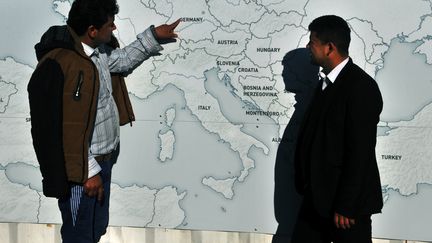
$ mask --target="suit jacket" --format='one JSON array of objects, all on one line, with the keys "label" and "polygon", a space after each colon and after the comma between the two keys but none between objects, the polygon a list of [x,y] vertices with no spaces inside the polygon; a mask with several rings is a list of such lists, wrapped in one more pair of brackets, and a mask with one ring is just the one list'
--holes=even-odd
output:
[{"label": "suit jacket", "polygon": [[322,92],[320,84],[317,88],[314,97],[309,107],[300,130],[295,156],[295,178],[297,191],[302,194],[306,194],[310,197],[317,212],[324,217],[330,217],[335,212],[351,218],[361,215],[373,214],[380,212],[383,205],[380,181],[375,152],[377,125],[382,108],[382,98],[376,81],[350,60],[333,83]]}]

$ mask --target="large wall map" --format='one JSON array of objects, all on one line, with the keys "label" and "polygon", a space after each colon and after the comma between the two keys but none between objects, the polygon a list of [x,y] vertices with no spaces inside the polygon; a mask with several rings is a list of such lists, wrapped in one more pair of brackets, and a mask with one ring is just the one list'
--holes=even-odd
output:
[{"label": "large wall map", "polygon": [[[334,1],[308,0],[299,1],[265,0],[119,0],[120,12],[116,17],[117,35],[122,45],[132,42],[137,34],[152,24],[169,23],[181,17],[183,21],[178,28],[180,40],[174,44],[166,45],[160,56],[152,57],[128,76],[127,82],[136,113],[137,122],[131,127],[122,127],[121,156],[114,168],[111,205],[111,225],[260,232],[273,233],[276,226],[273,214],[273,173],[275,156],[280,138],[294,110],[294,94],[285,91],[281,75],[282,69],[281,61],[287,52],[306,45],[309,37],[307,26],[316,17],[326,14],[336,14],[346,19],[352,30],[350,54],[353,60],[377,80],[384,98],[384,108],[379,126],[377,154],[385,201],[383,213],[374,217],[374,237],[432,240],[432,234],[428,228],[432,214],[430,203],[432,199],[432,80],[432,4],[430,0]],[[3,39],[0,48],[0,186],[2,194],[0,198],[0,222],[60,222],[60,217],[55,200],[42,196],[39,168],[32,148],[26,86],[36,63],[33,46],[49,26],[64,24],[72,0],[4,0],[0,5],[0,27]]]}]

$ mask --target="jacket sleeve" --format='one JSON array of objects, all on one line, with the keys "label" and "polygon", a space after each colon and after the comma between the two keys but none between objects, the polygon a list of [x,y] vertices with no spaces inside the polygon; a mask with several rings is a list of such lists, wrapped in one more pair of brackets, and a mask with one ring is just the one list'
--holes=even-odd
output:
[{"label": "jacket sleeve", "polygon": [[163,50],[163,48],[157,41],[153,35],[149,28],[141,33],[137,35],[137,40],[136,40],[123,48],[119,48],[113,49],[107,45],[105,45],[108,57],[108,62],[109,68],[111,73],[129,73],[143,62],[153,55],[157,55],[159,51]]},{"label": "jacket sleeve", "polygon": [[32,75],[28,85],[28,90],[31,121],[31,132],[33,140],[33,144],[40,167],[42,175],[43,192],[45,196],[60,198],[68,195],[69,191],[69,186],[66,173],[63,149],[62,129],[63,105],[63,92],[64,78],[62,70],[59,64],[55,61],[51,59],[47,59],[40,63]]},{"label": "jacket sleeve", "polygon": [[370,190],[374,190],[375,187],[369,188],[368,180],[376,181],[375,175],[374,170],[376,163],[375,152],[377,125],[383,104],[380,92],[374,80],[370,78],[365,78],[353,86],[348,102],[345,129],[345,140],[344,159],[342,167],[342,173],[339,182],[336,200],[335,211],[338,213],[348,217],[355,217],[364,205],[364,201]]}]

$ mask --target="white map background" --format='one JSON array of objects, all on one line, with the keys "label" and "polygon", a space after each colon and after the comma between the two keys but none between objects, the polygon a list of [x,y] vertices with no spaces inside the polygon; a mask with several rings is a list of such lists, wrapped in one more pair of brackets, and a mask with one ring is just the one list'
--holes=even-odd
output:
[{"label": "white map background", "polygon": [[[284,92],[281,61],[286,52],[306,45],[308,38],[307,26],[315,17],[325,14],[336,14],[346,18],[352,30],[351,58],[378,81],[385,102],[378,137],[377,154],[385,199],[383,214],[374,217],[374,237],[432,240],[430,229],[432,192],[432,37],[432,0],[331,1],[313,0],[294,1],[268,0],[119,0],[120,12],[116,18],[117,34],[122,44],[131,42],[138,33],[152,24],[169,23],[181,17],[196,18],[203,21],[181,23],[177,29],[181,38],[176,44],[166,45],[162,55],[149,59],[126,79],[137,117],[133,127],[122,127],[121,155],[113,173],[111,208],[111,225],[118,225],[274,233],[276,225],[273,214],[273,168],[278,143],[273,141],[280,137],[293,111],[294,95]],[[31,142],[26,85],[36,64],[33,46],[49,26],[64,24],[71,0],[3,0],[0,4],[0,28],[2,35],[0,50],[0,206],[0,222],[61,222],[55,201],[42,196],[39,170]],[[243,86],[260,86],[269,88],[263,93],[277,93],[276,97],[245,96]],[[246,110],[278,112],[280,116],[246,115]],[[278,53],[256,52],[261,47],[281,48]],[[239,66],[218,65],[216,61],[239,61]],[[257,68],[259,73],[239,72],[238,67]],[[237,40],[237,43],[225,45],[218,44],[218,40]]]}]

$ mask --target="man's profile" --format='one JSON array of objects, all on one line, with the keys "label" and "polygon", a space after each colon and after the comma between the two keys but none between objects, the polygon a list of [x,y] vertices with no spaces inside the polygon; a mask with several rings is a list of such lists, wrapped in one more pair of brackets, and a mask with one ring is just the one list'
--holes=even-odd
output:
[{"label": "man's profile", "polygon": [[380,91],[375,80],[354,63],[349,56],[350,30],[346,21],[340,17],[332,15],[318,17],[309,24],[310,38],[307,48],[311,51],[311,61],[322,68],[319,73],[321,81],[315,91],[313,99],[309,106],[299,132],[295,157],[295,178],[296,190],[303,195],[303,200],[293,233],[292,242],[337,242],[371,242],[371,215],[380,212],[383,205],[380,181],[375,152],[377,125],[383,105]]}]

